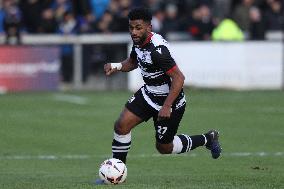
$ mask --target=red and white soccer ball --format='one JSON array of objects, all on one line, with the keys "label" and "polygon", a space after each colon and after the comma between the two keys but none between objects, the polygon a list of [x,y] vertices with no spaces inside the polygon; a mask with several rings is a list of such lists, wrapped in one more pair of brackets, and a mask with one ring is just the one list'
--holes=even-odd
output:
[{"label": "red and white soccer ball", "polygon": [[127,176],[127,168],[125,164],[120,160],[118,159],[112,158],[104,161],[101,165],[99,171],[99,177],[107,184],[119,184],[125,181],[125,180]]}]

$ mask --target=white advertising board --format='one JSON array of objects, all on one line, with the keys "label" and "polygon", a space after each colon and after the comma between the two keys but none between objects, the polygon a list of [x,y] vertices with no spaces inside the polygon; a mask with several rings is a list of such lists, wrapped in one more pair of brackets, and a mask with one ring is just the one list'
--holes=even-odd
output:
[{"label": "white advertising board", "polygon": [[[280,89],[282,84],[282,49],[281,42],[251,42],[229,43],[197,42],[171,42],[171,48],[172,54],[179,67],[183,72],[186,78],[185,83],[186,86],[191,86],[209,88],[225,88],[242,90],[243,89]],[[137,90],[143,83],[139,69],[129,72],[128,85],[130,90]]]}]

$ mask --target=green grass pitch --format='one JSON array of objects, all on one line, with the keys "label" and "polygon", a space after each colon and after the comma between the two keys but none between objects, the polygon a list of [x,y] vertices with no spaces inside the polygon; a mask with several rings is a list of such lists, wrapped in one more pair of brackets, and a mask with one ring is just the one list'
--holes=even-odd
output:
[{"label": "green grass pitch", "polygon": [[245,92],[214,90],[186,90],[188,105],[178,133],[193,134],[205,133],[213,127],[221,132],[220,139],[223,149],[223,156],[217,160],[212,159],[209,152],[204,148],[199,148],[187,154],[162,156],[157,153],[154,146],[154,130],[151,121],[142,124],[132,131],[132,145],[127,161],[128,173],[127,181],[121,185],[111,186],[98,186],[91,184],[98,176],[98,169],[101,162],[111,156],[111,145],[113,134],[113,124],[131,94],[130,92],[84,92],[62,93],[32,93],[8,94],[0,96],[0,189],[81,189],[104,188],[147,188],[152,189],[161,188],[165,189],[180,188],[216,189],[223,188],[265,189],[272,188],[279,189],[284,187],[284,93],[279,91],[249,91]]}]

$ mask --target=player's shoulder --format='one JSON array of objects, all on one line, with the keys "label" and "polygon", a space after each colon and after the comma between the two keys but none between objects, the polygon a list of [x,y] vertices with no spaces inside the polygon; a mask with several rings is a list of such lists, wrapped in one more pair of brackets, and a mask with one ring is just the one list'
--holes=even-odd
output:
[{"label": "player's shoulder", "polygon": [[168,56],[169,54],[171,57],[171,53],[169,44],[161,35],[154,33],[151,39],[152,41],[152,43],[151,56],[154,57]]},{"label": "player's shoulder", "polygon": [[169,45],[168,43],[160,34],[154,33],[153,34],[153,35],[151,39],[151,41],[154,47],[163,46],[167,47],[168,49]]}]

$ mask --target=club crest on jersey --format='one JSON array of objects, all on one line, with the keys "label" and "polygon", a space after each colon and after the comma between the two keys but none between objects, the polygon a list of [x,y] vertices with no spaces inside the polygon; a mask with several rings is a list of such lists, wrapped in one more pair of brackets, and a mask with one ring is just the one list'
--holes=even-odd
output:
[{"label": "club crest on jersey", "polygon": [[145,54],[143,54],[142,57],[142,61],[145,62],[146,62],[147,55]]},{"label": "club crest on jersey", "polygon": [[144,50],[137,49],[135,50],[137,54],[137,59],[140,64],[145,64],[143,65],[152,64],[151,56],[151,52]]},{"label": "club crest on jersey", "polygon": [[150,53],[146,52],[144,54],[143,52],[142,58],[142,62],[146,64],[151,64],[152,63]]},{"label": "club crest on jersey", "polygon": [[158,53],[162,54],[162,52],[161,48],[157,48],[157,50],[156,50]]}]

